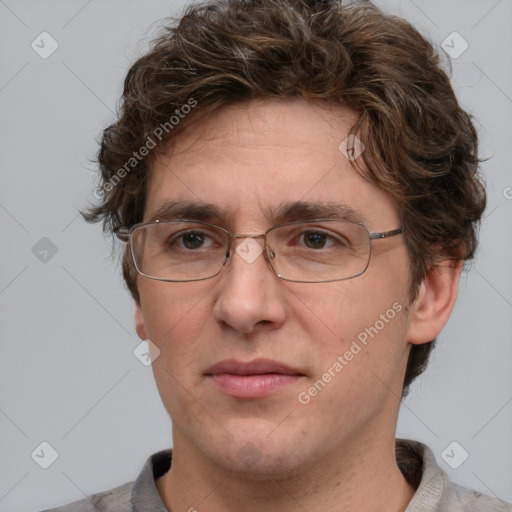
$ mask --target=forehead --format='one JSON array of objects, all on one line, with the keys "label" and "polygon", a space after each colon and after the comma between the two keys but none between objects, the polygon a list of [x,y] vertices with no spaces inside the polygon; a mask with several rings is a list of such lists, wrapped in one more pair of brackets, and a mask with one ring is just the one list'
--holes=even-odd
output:
[{"label": "forehead", "polygon": [[[338,147],[356,121],[358,116],[353,110],[341,105],[334,107],[321,102],[312,103],[299,99],[286,100],[253,100],[223,107],[189,127],[177,137],[167,156],[177,161],[195,163],[199,152],[206,153],[215,158],[232,159],[250,153],[256,154],[259,162],[264,162],[265,158],[276,157],[275,150],[279,148],[285,152],[276,164],[283,162],[285,155],[307,153],[312,157],[315,151],[327,158],[338,157]],[[249,161],[243,160],[244,165],[250,165]],[[276,165],[275,169],[276,173],[280,170]]]},{"label": "forehead", "polygon": [[387,195],[360,175],[340,149],[357,119],[356,113],[344,106],[330,107],[321,103],[314,104],[298,99],[283,101],[256,101],[224,107],[190,126],[179,135],[163,156],[155,161],[150,171],[144,220],[149,220],[168,201],[182,201],[213,205],[224,212],[225,216],[253,222],[268,221],[268,212],[278,210],[283,203],[324,203],[345,205],[370,223],[383,214],[397,218],[396,209]]}]

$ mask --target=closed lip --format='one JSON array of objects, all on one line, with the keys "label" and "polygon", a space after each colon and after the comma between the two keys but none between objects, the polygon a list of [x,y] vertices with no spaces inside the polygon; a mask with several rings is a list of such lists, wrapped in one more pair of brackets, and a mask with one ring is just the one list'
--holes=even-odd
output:
[{"label": "closed lip", "polygon": [[232,359],[218,362],[207,369],[205,373],[207,375],[230,374],[244,376],[254,375],[275,374],[302,376],[304,375],[297,369],[280,362],[268,359],[258,359],[248,362],[244,362]]}]

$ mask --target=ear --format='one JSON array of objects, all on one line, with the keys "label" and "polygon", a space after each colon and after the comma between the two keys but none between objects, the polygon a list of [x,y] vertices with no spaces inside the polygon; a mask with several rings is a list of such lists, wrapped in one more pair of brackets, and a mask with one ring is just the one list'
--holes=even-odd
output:
[{"label": "ear", "polygon": [[141,308],[140,303],[136,303],[135,310],[135,321],[136,331],[140,339],[144,340],[148,339],[144,316]]},{"label": "ear", "polygon": [[413,344],[422,344],[434,340],[439,334],[447,322],[453,310],[458,290],[459,279],[463,264],[462,260],[445,259],[440,264],[430,268],[424,280],[420,286],[419,292],[417,297],[411,306],[411,319],[408,331],[408,341]]}]

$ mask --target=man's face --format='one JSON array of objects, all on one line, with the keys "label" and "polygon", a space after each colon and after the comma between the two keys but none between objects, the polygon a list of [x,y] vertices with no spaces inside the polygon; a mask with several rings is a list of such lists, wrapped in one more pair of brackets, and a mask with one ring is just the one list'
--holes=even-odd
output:
[{"label": "man's face", "polygon": [[[353,279],[326,283],[293,283],[278,278],[271,270],[263,254],[250,263],[234,249],[227,265],[218,276],[204,281],[175,283],[138,278],[141,301],[136,314],[138,335],[151,340],[161,351],[153,366],[158,389],[173,423],[174,448],[211,462],[224,469],[253,475],[294,473],[301,465],[315,465],[348,450],[358,451],[361,457],[384,439],[393,438],[407,356],[409,263],[403,235],[372,242],[371,262],[365,273]],[[212,205],[222,212],[223,219],[207,219],[233,233],[262,234],[278,221],[268,216],[284,204],[299,202],[311,204],[342,203],[352,209],[371,232],[393,230],[400,226],[397,210],[388,196],[358,174],[339,148],[356,119],[353,112],[345,108],[330,109],[298,100],[291,102],[256,102],[225,108],[183,133],[167,154],[153,165],[143,221],[147,221],[167,201],[180,201]],[[224,387],[207,372],[212,365],[227,360],[250,362],[259,359],[273,360],[293,368],[299,376],[283,379],[283,385],[240,396],[230,388]]]}]

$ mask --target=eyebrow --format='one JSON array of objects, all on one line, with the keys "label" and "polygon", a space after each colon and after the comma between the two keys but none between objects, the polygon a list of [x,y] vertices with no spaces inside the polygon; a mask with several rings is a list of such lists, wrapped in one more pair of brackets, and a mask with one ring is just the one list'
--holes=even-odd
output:
[{"label": "eyebrow", "polygon": [[[276,224],[288,222],[322,219],[338,220],[363,223],[365,219],[363,215],[344,203],[338,202],[314,202],[297,201],[283,203],[274,207],[267,208],[264,212],[265,218],[269,223]],[[188,201],[166,201],[149,218],[148,222],[183,219],[213,223],[217,222],[224,223],[228,216],[223,210],[213,204]]]},{"label": "eyebrow", "polygon": [[282,222],[305,221],[319,219],[340,220],[354,222],[363,222],[364,216],[349,206],[341,202],[311,202],[298,201],[284,203],[275,208],[270,209],[267,214],[268,218],[275,222]]},{"label": "eyebrow", "polygon": [[187,219],[206,222],[217,221],[224,221],[225,215],[221,209],[209,203],[202,203],[187,201],[167,201],[160,206],[149,218],[149,222],[153,222],[157,220],[164,220]]}]

